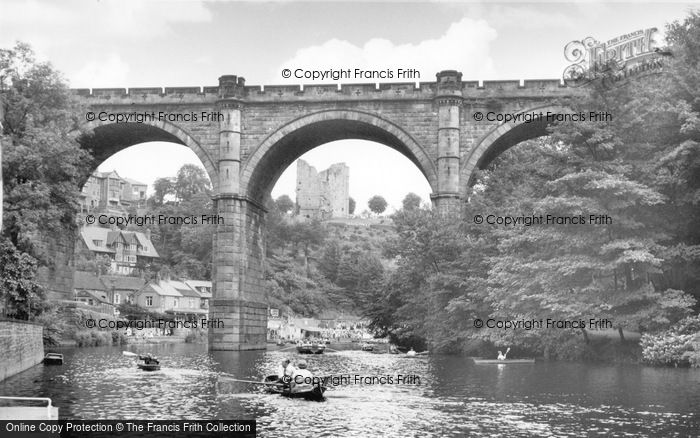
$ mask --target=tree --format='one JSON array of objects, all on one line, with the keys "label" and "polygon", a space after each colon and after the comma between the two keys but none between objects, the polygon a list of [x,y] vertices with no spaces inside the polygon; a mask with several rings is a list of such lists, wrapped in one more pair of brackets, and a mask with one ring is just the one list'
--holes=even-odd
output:
[{"label": "tree", "polygon": [[411,192],[406,195],[402,202],[403,208],[405,211],[414,210],[420,208],[421,202],[422,201],[420,197],[414,193]]},{"label": "tree", "polygon": [[356,206],[356,202],[351,196],[349,199],[348,213],[351,215],[354,214]]},{"label": "tree", "polygon": [[295,209],[295,204],[288,195],[284,194],[279,197],[275,200],[275,207],[283,214],[287,214]]},{"label": "tree", "polygon": [[173,178],[165,177],[157,178],[154,182],[154,192],[151,198],[154,205],[159,206],[164,204],[167,196],[176,196],[176,191],[175,182]]},{"label": "tree", "polygon": [[2,107],[2,138],[3,156],[2,169],[4,204],[3,233],[18,250],[29,253],[38,259],[40,264],[50,263],[31,243],[37,235],[60,235],[73,231],[75,214],[78,209],[79,182],[83,180],[92,160],[89,153],[81,148],[73,135],[79,126],[78,109],[71,103],[69,91],[61,76],[50,64],[37,62],[31,47],[22,43],[18,43],[13,49],[0,49],[0,103]]},{"label": "tree", "polygon": [[369,199],[368,204],[369,209],[373,212],[378,215],[382,213],[386,210],[388,204],[386,200],[382,196],[376,195]]},{"label": "tree", "polygon": [[205,170],[200,166],[193,164],[184,164],[178,171],[175,183],[175,192],[179,201],[189,201],[194,196],[202,193],[207,194],[210,192],[211,186],[210,182]]}]

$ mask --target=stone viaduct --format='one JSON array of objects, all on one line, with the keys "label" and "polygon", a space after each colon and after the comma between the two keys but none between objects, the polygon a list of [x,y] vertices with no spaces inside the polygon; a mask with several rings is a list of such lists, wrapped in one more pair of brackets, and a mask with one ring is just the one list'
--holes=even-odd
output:
[{"label": "stone viaduct", "polygon": [[[395,149],[414,162],[431,186],[433,206],[441,211],[458,211],[465,199],[475,170],[484,167],[501,152],[522,141],[546,134],[546,120],[508,122],[488,121],[486,114],[513,114],[530,112],[559,113],[558,100],[576,94],[557,80],[495,81],[462,81],[461,72],[441,71],[431,83],[396,83],[288,86],[247,86],[243,78],[230,75],[220,77],[218,86],[193,87],[72,90],[78,101],[97,118],[77,140],[95,155],[94,167],[86,170],[86,178],[101,162],[124,148],[148,141],[165,141],[188,146],[197,154],[213,182],[215,212],[224,218],[224,224],[218,225],[214,245],[213,273],[214,293],[209,317],[221,319],[224,327],[210,330],[209,345],[212,350],[265,349],[267,316],[266,292],[263,288],[265,199],[282,172],[302,154],[324,143],[344,139],[361,139],[373,141]],[[71,296],[73,235],[47,243],[55,257],[54,265],[43,272],[43,278],[54,297]],[[101,114],[152,113],[156,119],[124,123],[99,120]],[[168,118],[178,114],[191,116],[174,121]],[[212,112],[221,113],[223,117],[202,117]],[[486,116],[479,122],[477,112]]]}]

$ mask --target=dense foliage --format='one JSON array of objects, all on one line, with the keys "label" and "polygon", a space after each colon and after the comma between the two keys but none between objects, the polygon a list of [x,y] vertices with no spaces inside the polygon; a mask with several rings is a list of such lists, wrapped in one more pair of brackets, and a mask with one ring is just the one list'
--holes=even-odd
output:
[{"label": "dense foliage", "polygon": [[44,236],[59,235],[73,230],[78,196],[78,183],[84,176],[84,165],[90,155],[79,147],[73,136],[79,128],[78,110],[71,101],[68,89],[60,74],[50,64],[37,61],[31,47],[18,42],[12,49],[0,49],[0,116],[2,152],[3,205],[3,224],[0,248],[0,280],[0,292],[5,313],[30,319],[44,311],[43,292],[35,280],[37,267],[50,265],[53,261],[39,248],[33,244]]},{"label": "dense foliage", "polygon": [[[537,354],[569,358],[585,355],[585,348],[570,348],[575,343],[586,346],[590,339],[587,330],[499,330],[474,328],[474,320],[572,320],[596,318],[609,319],[622,341],[624,332],[656,333],[697,311],[700,295],[700,64],[700,15],[693,13],[682,23],[669,24],[667,34],[673,58],[667,58],[663,74],[632,79],[625,85],[610,89],[588,88],[583,95],[560,104],[576,112],[609,112],[613,120],[557,123],[544,138],[524,142],[499,156],[477,176],[462,218],[440,216],[433,211],[415,208],[415,202],[404,202],[404,208],[393,217],[399,235],[386,254],[397,259],[397,267],[374,298],[376,305],[368,310],[374,327],[400,341],[423,340],[432,350],[478,352],[484,345],[511,346]],[[490,214],[505,217],[583,217],[586,223],[493,225],[478,222]],[[675,352],[668,361],[656,359],[651,346],[667,343],[683,354],[692,335],[681,340],[676,332],[662,332],[661,338],[644,338],[651,362],[679,363]],[[665,333],[671,333],[674,339],[664,339]]]}]

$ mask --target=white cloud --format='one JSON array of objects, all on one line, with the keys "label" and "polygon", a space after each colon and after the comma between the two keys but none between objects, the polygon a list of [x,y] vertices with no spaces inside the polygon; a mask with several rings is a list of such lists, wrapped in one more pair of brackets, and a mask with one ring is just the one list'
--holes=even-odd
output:
[{"label": "white cloud", "polygon": [[112,54],[104,59],[89,61],[77,72],[71,77],[70,86],[74,88],[90,88],[98,84],[101,88],[124,87],[129,71],[129,66],[116,54]]},{"label": "white cloud", "polygon": [[208,22],[212,20],[212,15],[202,2],[188,1],[167,2],[161,1],[134,1],[112,0],[86,1],[8,0],[3,0],[2,11],[0,15],[0,26],[3,30],[0,45],[9,46],[17,39],[30,42],[35,46],[60,46],[74,42],[83,43],[90,40],[119,39],[138,39],[164,35],[177,30],[176,25],[183,23]]},{"label": "white cloud", "polygon": [[535,30],[550,29],[554,27],[563,28],[569,28],[574,27],[574,22],[569,15],[561,13],[539,11],[531,7],[518,7],[498,5],[493,5],[488,9],[487,18],[488,22],[493,24],[498,29],[506,27],[524,29],[530,31]]},{"label": "white cloud", "polygon": [[[466,17],[458,22],[452,24],[442,36],[436,39],[430,39],[414,44],[396,44],[386,39],[376,38],[369,40],[361,47],[344,40],[332,39],[324,43],[299,50],[294,57],[286,61],[273,71],[269,83],[308,83],[312,81],[292,77],[286,80],[282,79],[281,70],[285,68],[292,69],[314,69],[318,70],[356,68],[368,70],[379,70],[403,68],[414,68],[420,72],[420,81],[434,81],[436,72],[446,69],[455,69],[461,71],[466,78],[486,78],[493,73],[493,65],[489,45],[497,36],[496,32],[485,20],[474,20]],[[358,78],[340,82],[363,82]],[[369,79],[364,82],[382,82],[382,80]],[[401,79],[394,77],[394,82]]]}]

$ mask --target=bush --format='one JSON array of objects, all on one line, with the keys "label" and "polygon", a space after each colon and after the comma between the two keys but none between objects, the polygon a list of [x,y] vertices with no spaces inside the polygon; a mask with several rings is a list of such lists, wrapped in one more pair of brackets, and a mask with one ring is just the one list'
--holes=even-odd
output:
[{"label": "bush", "polygon": [[700,367],[700,315],[696,315],[682,320],[669,329],[661,333],[655,335],[647,334],[643,335],[640,342],[642,347],[643,358],[647,363],[655,365],[678,366],[689,366]]},{"label": "bush", "polygon": [[78,347],[86,347],[93,346],[93,339],[90,331],[78,331],[74,334],[74,338]]},{"label": "bush", "polygon": [[113,331],[111,332],[112,340],[112,344],[115,345],[123,345],[128,343],[127,337],[124,332],[117,331]]},{"label": "bush", "polygon": [[44,346],[54,346],[59,345],[64,329],[57,315],[58,313],[55,307],[45,311],[33,320],[43,326],[43,342]]},{"label": "bush", "polygon": [[104,331],[90,330],[82,330],[75,333],[74,337],[78,347],[87,347],[98,346],[113,345],[113,336],[111,332]]},{"label": "bush", "polygon": [[207,332],[204,330],[190,330],[185,337],[185,342],[188,343],[201,343],[206,341],[207,339]]}]

